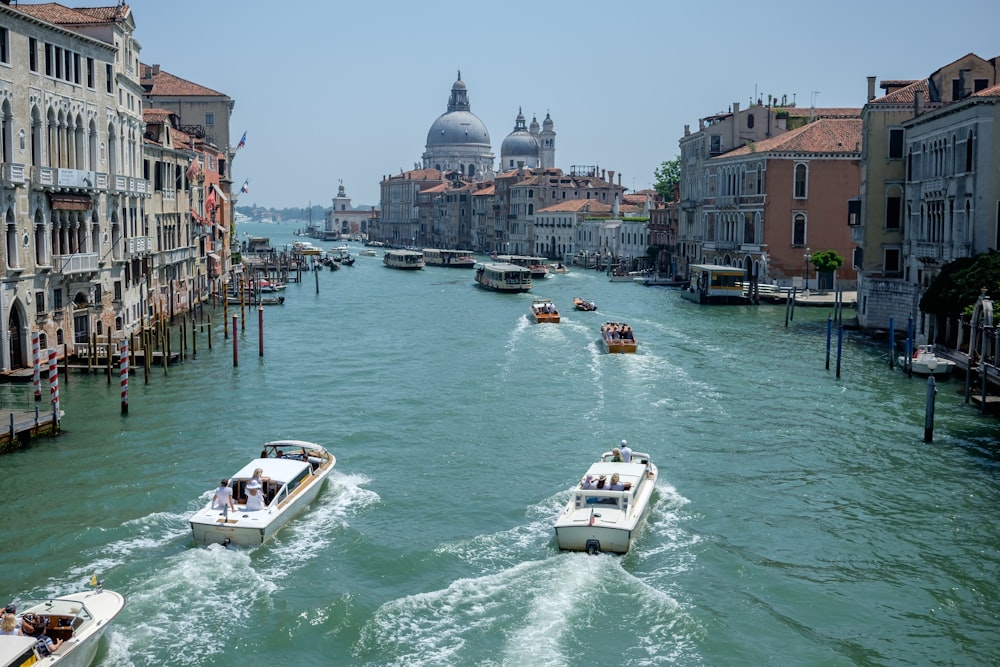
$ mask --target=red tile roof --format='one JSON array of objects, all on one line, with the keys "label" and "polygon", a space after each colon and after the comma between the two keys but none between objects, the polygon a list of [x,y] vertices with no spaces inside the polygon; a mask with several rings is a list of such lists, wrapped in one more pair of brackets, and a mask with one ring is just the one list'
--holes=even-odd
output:
[{"label": "red tile roof", "polygon": [[612,206],[592,199],[574,199],[572,200],[565,200],[547,207],[538,211],[539,213],[578,212],[588,212],[596,214],[610,214]]},{"label": "red tile roof", "polygon": [[148,123],[169,123],[169,116],[175,112],[172,112],[164,109],[154,108],[145,108],[143,111],[143,120]]},{"label": "red tile roof", "polygon": [[131,10],[125,4],[107,7],[81,8],[73,9],[57,3],[43,3],[31,5],[12,5],[11,8],[40,20],[59,25],[76,25],[99,24],[117,21],[126,18]]},{"label": "red tile roof", "polygon": [[928,102],[929,82],[928,78],[915,81],[901,88],[881,97],[876,98],[870,101],[869,104],[902,105],[913,105],[916,92],[920,92],[922,101],[926,104]]},{"label": "red tile roof", "polygon": [[981,97],[985,97],[1000,96],[1000,84],[997,85],[989,88],[987,88],[979,91],[973,94],[973,96]]},{"label": "red tile roof", "polygon": [[740,147],[714,159],[719,159],[756,153],[802,153],[825,154],[860,154],[862,138],[862,120],[858,119],[821,119],[785,133],[762,141]]},{"label": "red tile roof", "polygon": [[178,77],[160,69],[158,65],[151,65],[140,64],[141,82],[148,95],[155,96],[173,97],[184,96],[225,96],[224,94]]}]

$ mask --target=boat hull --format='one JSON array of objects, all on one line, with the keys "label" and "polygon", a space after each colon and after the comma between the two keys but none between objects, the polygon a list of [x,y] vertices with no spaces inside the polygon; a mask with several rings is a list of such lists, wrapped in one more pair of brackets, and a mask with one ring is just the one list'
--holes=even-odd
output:
[{"label": "boat hull", "polygon": [[[57,626],[45,632],[52,637],[65,640],[57,653],[38,662],[61,667],[88,667],[93,662],[99,647],[100,640],[110,623],[124,607],[126,598],[117,592],[100,589],[95,591],[87,591],[42,601],[22,607],[22,614],[35,613],[50,617],[49,624]],[[90,619],[77,626],[75,622],[62,627],[55,619],[72,617],[82,606],[90,613]]]},{"label": "boat hull", "polygon": [[[269,540],[286,524],[307,508],[317,496],[325,481],[325,476],[313,483],[287,506],[274,511],[266,510],[251,512],[238,510],[225,517],[217,508],[206,513],[200,513],[191,519],[190,523],[195,542],[199,544],[229,544],[247,547],[257,546]],[[237,517],[235,521],[229,517]]]},{"label": "boat hull", "polygon": [[[297,440],[283,440],[266,443],[260,458],[253,459],[242,469],[228,479],[236,501],[236,510],[223,510],[213,506],[212,501],[189,518],[194,540],[198,545],[216,543],[249,547],[257,546],[269,540],[287,523],[303,512],[319,493],[336,463],[335,457],[319,445]],[[256,511],[239,507],[250,499],[238,500],[244,493],[244,486],[251,477],[251,471],[258,468],[263,472],[262,478],[272,485],[265,507]]]},{"label": "boat hull", "polygon": [[[625,463],[603,461],[592,466],[588,472],[591,476],[608,475],[617,472],[632,485],[632,489],[621,491],[590,489],[577,489],[554,524],[558,549],[563,550],[588,552],[592,554],[602,552],[624,554],[630,550],[647,516],[658,473],[656,466],[651,463]],[[641,454],[646,462],[649,455]]]}]

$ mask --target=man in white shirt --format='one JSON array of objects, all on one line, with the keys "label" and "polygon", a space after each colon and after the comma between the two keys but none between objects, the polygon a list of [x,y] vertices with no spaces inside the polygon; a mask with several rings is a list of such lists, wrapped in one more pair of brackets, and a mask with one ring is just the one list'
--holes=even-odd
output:
[{"label": "man in white shirt", "polygon": [[620,449],[622,460],[622,462],[629,463],[632,457],[632,449],[628,445],[627,440],[622,439]]}]

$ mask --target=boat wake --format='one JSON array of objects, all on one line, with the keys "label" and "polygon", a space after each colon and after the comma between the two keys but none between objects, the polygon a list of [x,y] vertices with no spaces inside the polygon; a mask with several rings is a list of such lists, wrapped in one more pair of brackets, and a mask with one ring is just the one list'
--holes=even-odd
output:
[{"label": "boat wake", "polygon": [[[151,579],[129,582],[117,589],[127,591],[128,604],[120,617],[109,630],[110,648],[105,664],[137,665],[158,664],[160,655],[170,654],[172,665],[210,665],[229,645],[233,624],[257,625],[256,615],[271,606],[272,595],[281,590],[281,581],[304,568],[310,567],[324,552],[323,547],[338,538],[349,525],[349,519],[379,502],[378,494],[360,486],[371,481],[363,475],[342,474],[334,470],[327,480],[327,486],[305,512],[285,527],[267,544],[252,549],[226,548],[218,544],[184,549],[162,559],[163,566]],[[171,522],[183,527],[185,543],[190,545],[190,530],[186,523],[187,514],[171,517]],[[178,530],[172,527],[149,544],[165,543],[176,539]],[[118,550],[124,553],[138,548],[135,538],[123,542]],[[196,642],[180,642],[182,637],[198,637]]]},{"label": "boat wake", "polygon": [[[353,656],[364,663],[368,656],[399,665],[477,664],[577,665],[597,641],[619,646],[623,663],[666,664],[691,656],[700,630],[669,592],[672,586],[667,571],[640,572],[645,561],[641,549],[677,552],[673,575],[688,568],[691,540],[683,535],[681,509],[688,501],[672,487],[660,481],[657,488],[642,539],[627,557],[557,552],[551,522],[572,492],[570,488],[527,508],[528,524],[440,547],[436,552],[453,555],[477,570],[478,574],[454,581],[444,589],[402,597],[383,604],[363,628]],[[499,626],[512,628],[499,643],[491,629]],[[525,560],[532,552],[549,555],[543,559]]]}]

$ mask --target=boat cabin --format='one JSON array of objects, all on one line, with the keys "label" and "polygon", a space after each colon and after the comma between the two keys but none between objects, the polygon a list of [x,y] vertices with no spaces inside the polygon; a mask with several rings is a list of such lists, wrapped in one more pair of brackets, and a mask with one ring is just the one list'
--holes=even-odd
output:
[{"label": "boat cabin", "polygon": [[744,292],[743,282],[745,278],[745,270],[738,267],[708,264],[689,264],[690,277],[689,284],[681,291],[682,297],[700,304],[742,304],[749,303],[749,298]]},{"label": "boat cabin", "polygon": [[481,286],[487,289],[504,292],[526,292],[532,288],[532,276],[528,268],[509,263],[489,263],[478,267],[476,271],[475,280]]}]

